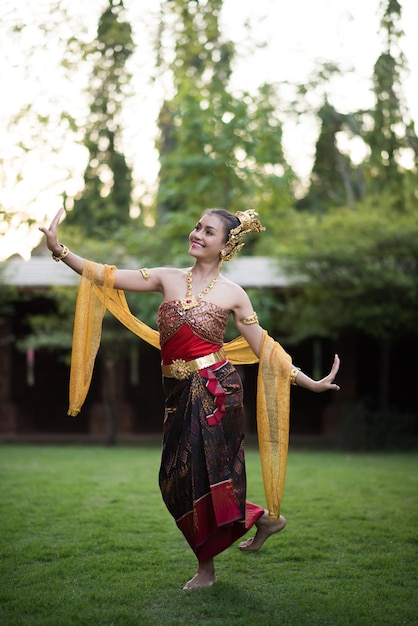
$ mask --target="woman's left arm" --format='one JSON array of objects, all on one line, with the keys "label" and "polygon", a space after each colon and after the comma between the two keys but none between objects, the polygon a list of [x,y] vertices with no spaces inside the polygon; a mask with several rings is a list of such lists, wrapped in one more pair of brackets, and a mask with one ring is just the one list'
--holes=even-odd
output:
[{"label": "woman's left arm", "polygon": [[339,369],[340,364],[340,360],[337,354],[335,354],[331,370],[328,375],[318,381],[315,381],[300,370],[296,369],[297,374],[293,368],[294,378],[293,380],[295,385],[305,388],[313,392],[318,393],[331,390],[339,391],[340,388],[334,381]]},{"label": "woman's left arm", "polygon": [[[263,330],[259,324],[248,296],[244,290],[241,290],[238,300],[238,304],[233,310],[234,319],[238,332],[244,336],[256,356],[260,357],[260,349]],[[331,390],[340,390],[340,388],[334,381],[339,369],[340,364],[340,360],[337,354],[336,354],[329,374],[316,382],[298,368],[292,366],[292,384],[305,388],[315,393],[319,393]]]}]

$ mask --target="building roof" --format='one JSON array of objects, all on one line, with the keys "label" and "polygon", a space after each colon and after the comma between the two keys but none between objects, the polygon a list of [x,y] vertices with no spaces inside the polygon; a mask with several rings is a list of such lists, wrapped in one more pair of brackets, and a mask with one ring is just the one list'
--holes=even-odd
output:
[{"label": "building roof", "polygon": [[14,258],[0,264],[0,282],[14,286],[19,287],[44,288],[54,286],[66,286],[77,285],[80,277],[62,263],[53,262],[50,257],[40,257],[33,257],[28,261],[21,259]]},{"label": "building roof", "polygon": [[[73,286],[78,284],[79,276],[73,272],[63,263],[52,262],[50,257],[34,256],[29,261],[14,258],[0,264],[0,283],[6,284],[18,287],[43,288],[54,286]],[[290,283],[280,270],[276,261],[267,257],[243,257],[234,259],[231,263],[224,263],[222,271],[228,279],[246,288],[251,287],[285,287]]]},{"label": "building roof", "polygon": [[274,259],[267,257],[242,257],[234,259],[231,263],[224,263],[222,270],[226,277],[230,280],[240,285],[244,288],[253,287],[284,287],[289,285],[290,281],[279,268],[278,262]]}]

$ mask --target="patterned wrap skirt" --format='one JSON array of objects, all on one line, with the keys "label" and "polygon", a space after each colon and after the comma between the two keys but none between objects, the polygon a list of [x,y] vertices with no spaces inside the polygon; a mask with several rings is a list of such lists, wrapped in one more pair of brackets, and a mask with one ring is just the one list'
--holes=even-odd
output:
[{"label": "patterned wrap skirt", "polygon": [[[246,480],[244,450],[244,426],[243,393],[241,380],[234,366],[227,362],[219,368],[193,373],[185,380],[163,377],[163,384],[166,395],[162,456],[159,478],[159,484],[164,502],[200,562],[207,560],[224,550],[249,530],[263,513],[264,509],[246,501]],[[223,402],[222,413],[218,411],[220,403],[220,395]],[[223,416],[217,420],[212,419],[217,413]]]}]

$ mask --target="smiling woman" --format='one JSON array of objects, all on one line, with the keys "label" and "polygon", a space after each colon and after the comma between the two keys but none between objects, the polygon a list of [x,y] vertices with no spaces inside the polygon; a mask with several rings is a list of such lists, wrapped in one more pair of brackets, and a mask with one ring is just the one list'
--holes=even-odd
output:
[{"label": "smiling woman", "polygon": [[[247,233],[264,231],[255,211],[251,210],[232,214],[222,209],[206,210],[189,235],[189,255],[195,260],[191,268],[143,268],[139,270],[123,270],[90,262],[74,254],[58,240],[58,225],[63,213],[59,211],[49,228],[41,227],[54,260],[63,262],[82,276],[77,302],[70,388],[70,414],[77,415],[88,390],[95,356],[100,342],[101,323],[105,305],[129,328],[154,345],[160,345],[165,403],[162,456],[159,477],[159,484],[164,502],[197,557],[198,567],[196,575],[184,585],[184,590],[210,586],[215,583],[214,557],[256,526],[255,536],[239,544],[242,551],[258,551],[267,539],[284,528],[286,521],[280,512],[286,468],[289,418],[289,396],[291,383],[318,392],[340,389],[333,381],[339,369],[339,360],[336,355],[330,374],[316,382],[292,365],[290,356],[261,328],[249,298],[244,290],[221,274],[222,263],[241,250]],[[243,385],[233,363],[258,361],[259,365],[257,421],[268,510],[247,501],[244,444]],[[162,301],[158,311],[158,334],[130,316],[122,290],[161,293]],[[224,343],[225,329],[231,314],[241,337],[232,345]]]}]

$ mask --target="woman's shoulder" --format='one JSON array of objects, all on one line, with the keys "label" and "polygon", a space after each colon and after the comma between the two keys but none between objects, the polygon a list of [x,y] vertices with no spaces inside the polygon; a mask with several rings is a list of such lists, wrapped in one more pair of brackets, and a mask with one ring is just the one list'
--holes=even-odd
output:
[{"label": "woman's shoulder", "polygon": [[171,267],[161,267],[150,270],[150,274],[154,273],[162,287],[162,291],[165,300],[175,300],[184,296],[186,289],[186,276],[188,269]]},{"label": "woman's shoulder", "polygon": [[185,275],[189,268],[181,268],[161,266],[162,267],[157,267],[151,268],[147,271],[157,274],[157,275],[172,278]]},{"label": "woman's shoulder", "polygon": [[219,281],[221,286],[233,301],[237,303],[241,303],[249,298],[245,290],[237,283],[227,278],[223,275],[221,275],[221,281]]},{"label": "woman's shoulder", "polygon": [[244,289],[237,283],[233,281],[232,281],[223,274],[221,274],[220,277],[221,278],[220,283],[229,289],[238,292],[243,292],[245,293]]}]

